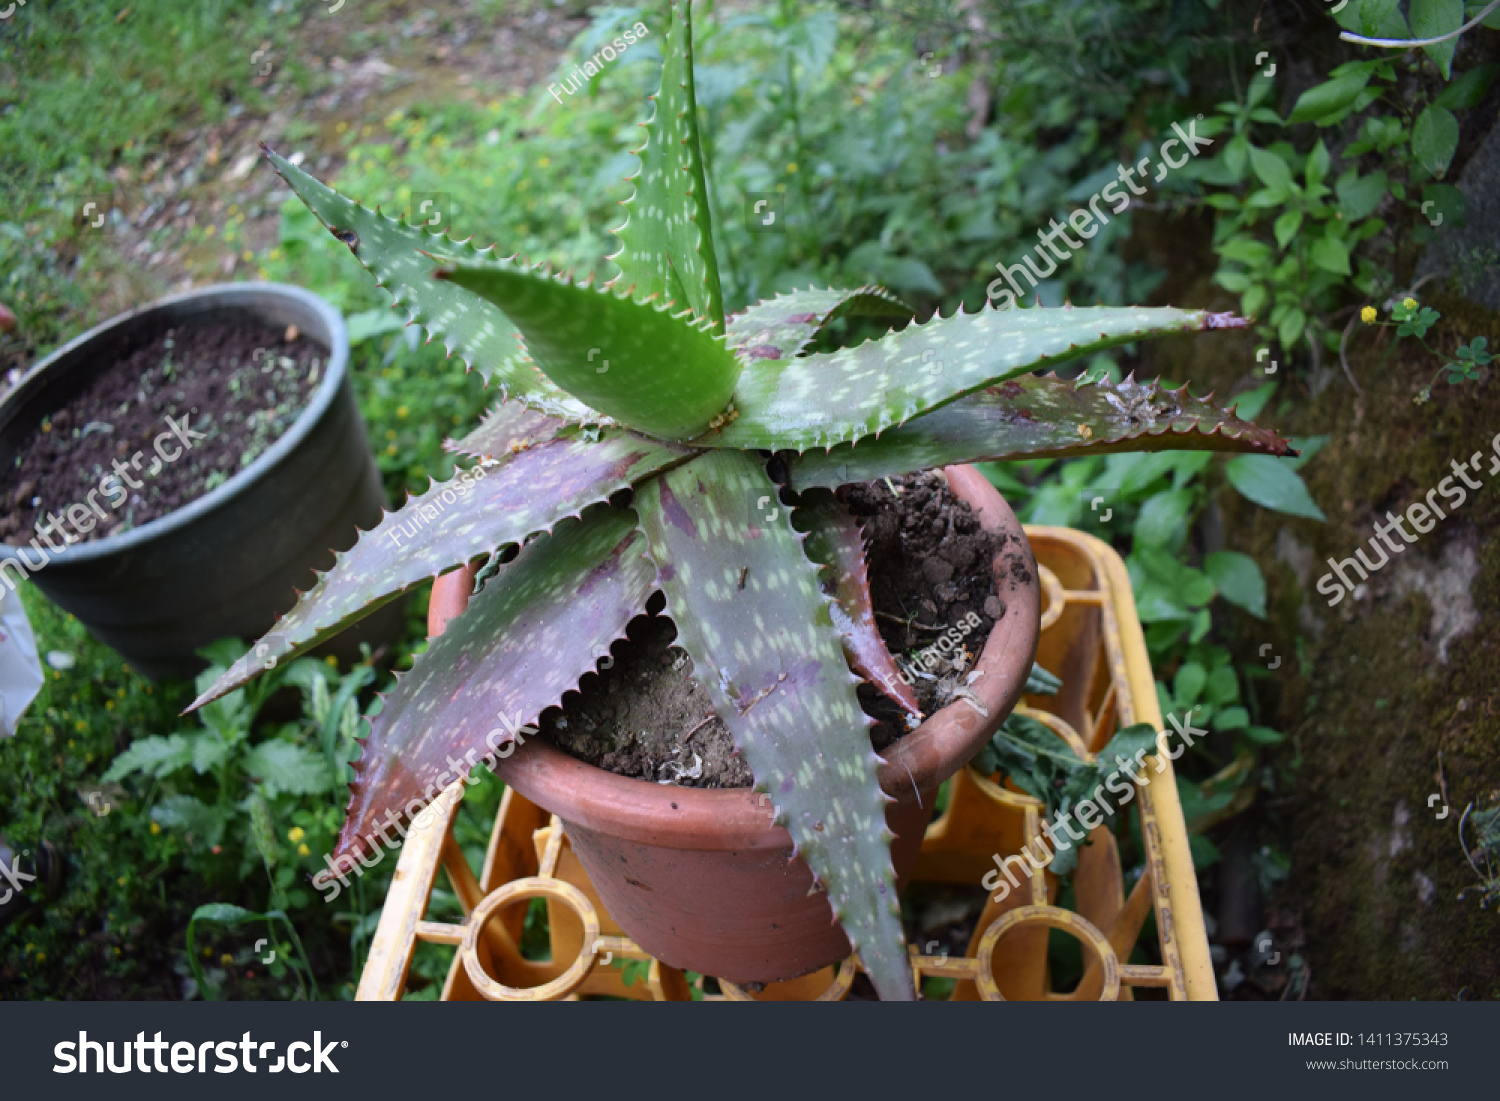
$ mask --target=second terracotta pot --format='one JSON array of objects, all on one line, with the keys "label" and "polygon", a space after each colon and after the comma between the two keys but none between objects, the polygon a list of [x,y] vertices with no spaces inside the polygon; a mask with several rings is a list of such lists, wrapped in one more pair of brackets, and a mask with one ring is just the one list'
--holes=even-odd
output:
[{"label": "second terracotta pot", "polygon": [[[768,823],[769,811],[749,789],[701,789],[659,785],[616,775],[571,757],[542,739],[533,738],[497,767],[502,779],[531,801],[560,816],[572,844],[610,914],[635,942],[663,963],[740,983],[767,982],[795,977],[839,961],[850,953],[848,939],[832,918],[826,894],[809,894],[813,875],[803,860],[793,858],[790,834]],[[971,466],[945,469],[952,491],[972,507],[984,528],[1010,535],[995,565],[996,589],[1007,610],[986,641],[976,666],[983,674],[972,687],[987,715],[960,701],[943,708],[885,751],[879,773],[882,788],[896,800],[887,807],[887,822],[897,836],[891,849],[899,886],[905,887],[933,811],[937,787],[966,763],[990,737],[1022,695],[1038,641],[1040,600],[1035,564],[1019,522],[998,492]],[[466,605],[472,583],[468,571],[456,571],[435,583],[428,620],[434,636]]]}]

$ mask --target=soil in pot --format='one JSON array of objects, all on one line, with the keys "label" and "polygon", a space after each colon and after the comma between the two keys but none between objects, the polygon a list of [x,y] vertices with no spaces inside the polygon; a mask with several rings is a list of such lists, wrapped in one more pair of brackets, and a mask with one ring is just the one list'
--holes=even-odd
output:
[{"label": "soil in pot", "polygon": [[[275,328],[249,319],[161,328],[133,347],[61,408],[48,413],[9,469],[0,470],[0,537],[15,546],[30,540],[37,522],[87,500],[90,492],[109,506],[110,515],[81,537],[88,542],[123,532],[170,513],[210,491],[255,460],[282,436],[311,401],[327,362],[328,350],[291,327]],[[152,442],[170,429],[168,419],[205,435],[186,450],[174,434],[170,446],[183,452],[177,462],[160,461]],[[113,493],[100,487],[118,459],[140,488],[115,478]],[[62,529],[74,541],[80,541],[72,529]]]},{"label": "soil in pot", "polygon": [[[1007,613],[1004,602],[995,595],[994,558],[1006,550],[1007,534],[983,531],[969,505],[953,495],[939,474],[929,473],[846,488],[845,501],[861,522],[868,548],[872,600],[887,648],[902,659],[925,717],[952,701],[994,624]],[[661,613],[665,600],[655,593],[643,616],[638,616],[597,672],[585,674],[577,691],[566,693],[561,706],[542,713],[541,735],[572,756],[622,776],[692,787],[745,788],[754,782],[750,768],[735,752],[730,732],[715,716],[708,694],[692,675],[692,659],[673,645],[677,627]],[[863,683],[858,691],[862,706],[877,722],[870,733],[875,747],[882,750],[908,731],[900,710],[873,687]],[[1007,568],[1030,576],[1029,553],[1018,546],[1003,558]]]}]

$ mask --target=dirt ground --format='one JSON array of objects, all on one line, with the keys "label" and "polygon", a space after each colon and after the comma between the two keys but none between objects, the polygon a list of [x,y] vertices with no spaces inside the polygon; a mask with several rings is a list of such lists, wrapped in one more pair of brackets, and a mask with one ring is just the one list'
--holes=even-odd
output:
[{"label": "dirt ground", "polygon": [[[361,28],[352,35],[341,21],[309,19],[302,26],[297,60],[312,73],[312,92],[305,94],[276,70],[286,60],[273,53],[265,60],[271,70],[259,80],[274,103],[268,114],[245,111],[220,123],[182,129],[137,171],[122,165],[114,171],[115,201],[128,218],[110,244],[119,257],[114,278],[91,308],[92,318],[102,320],[144,301],[209,283],[246,277],[244,253],[266,250],[277,243],[280,205],[290,194],[261,155],[256,144],[263,141],[289,156],[301,152],[308,167],[323,179],[337,174],[346,142],[338,127],[373,126],[373,138],[390,112],[419,101],[491,100],[497,91],[527,89],[547,77],[564,48],[590,21],[580,5],[515,5],[497,15],[477,12],[472,0],[417,4],[391,0],[364,7]],[[231,206],[245,214],[243,239],[230,247],[218,239],[188,243],[189,234],[198,226],[222,223]],[[10,362],[0,361],[0,393],[34,357],[20,353]]]}]

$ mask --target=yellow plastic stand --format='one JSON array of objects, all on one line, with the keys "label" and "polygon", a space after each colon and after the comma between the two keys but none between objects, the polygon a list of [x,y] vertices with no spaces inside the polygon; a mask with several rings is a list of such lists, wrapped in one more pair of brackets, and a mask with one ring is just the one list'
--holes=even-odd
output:
[{"label": "yellow plastic stand", "polygon": [[[574,855],[560,821],[512,790],[504,792],[480,875],[476,878],[451,835],[462,783],[429,827],[408,832],[357,993],[359,1000],[400,999],[417,940],[457,947],[442,993],[443,1000],[549,1000],[602,994],[639,1000],[688,1000],[692,993],[683,972],[647,957],[612,920]],[[1115,839],[1102,825],[1092,831],[1073,877],[1074,911],[1057,906],[1057,877],[1026,865],[1020,887],[987,901],[964,959],[932,956],[909,947],[914,976],[954,978],[953,1000],[1133,1000],[1132,988],[1161,987],[1172,1000],[1217,1000],[1199,897],[1170,759],[1148,756],[1137,801],[1147,868],[1127,897]],[[1162,727],[1150,665],[1123,561],[1099,539],[1069,529],[1027,526],[1043,589],[1042,631],[1036,661],[1063,680],[1056,696],[1027,697],[1019,711],[1043,721],[1077,754],[1091,760],[1117,727],[1142,722]],[[913,881],[977,885],[1001,857],[1045,849],[1042,802],[965,768],[949,784],[947,807],[926,832]],[[751,993],[727,982],[703,1000],[840,1000],[849,992],[859,965],[853,956],[843,964]],[[1084,977],[1071,993],[1052,992],[1046,965],[1049,930],[1061,929],[1081,940],[1087,962]],[[527,899],[546,899],[552,960],[528,961],[519,950]],[[440,864],[467,917],[461,925],[423,920]],[[1153,910],[1161,964],[1135,965],[1124,962]],[[619,964],[627,960],[651,960],[644,981],[625,986]]]}]

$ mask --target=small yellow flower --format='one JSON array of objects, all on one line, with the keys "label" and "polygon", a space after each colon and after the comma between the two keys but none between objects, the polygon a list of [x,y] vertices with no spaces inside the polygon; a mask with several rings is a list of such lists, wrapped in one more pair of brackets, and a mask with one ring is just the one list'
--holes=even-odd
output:
[{"label": "small yellow flower", "polygon": [[396,411],[398,418],[406,418],[408,415],[408,409],[405,405],[401,405]]},{"label": "small yellow flower", "polygon": [[303,828],[299,826],[294,826],[288,832],[288,838],[291,842],[296,843],[302,841],[305,836],[305,832]]},{"label": "small yellow flower", "polygon": [[210,225],[205,228],[205,235],[208,237],[214,237],[216,230],[216,226]]},{"label": "small yellow flower", "polygon": [[1361,311],[1360,317],[1362,322],[1367,323],[1374,323],[1377,317],[1377,310],[1372,306],[1366,306]]},{"label": "small yellow flower", "polygon": [[150,825],[150,833],[154,835],[161,833],[161,828],[157,822],[153,821]]},{"label": "small yellow flower", "polygon": [[336,132],[341,134],[348,130],[348,123],[344,121],[340,121],[335,128]]},{"label": "small yellow flower", "polygon": [[126,878],[123,876],[117,878],[117,884],[123,888],[126,884]]},{"label": "small yellow flower", "polygon": [[795,162],[789,162],[786,167],[786,170],[790,173],[797,173],[799,165]]},{"label": "small yellow flower", "polygon": [[1408,297],[1403,300],[1403,306],[1409,310],[1417,309],[1418,303],[1414,298]]},{"label": "small yellow flower", "polygon": [[398,452],[398,447],[393,443],[387,446],[386,450],[387,454],[394,455]]},{"label": "small yellow flower", "polygon": [[87,728],[86,722],[82,720],[77,720],[75,723],[75,730],[82,731]]},{"label": "small yellow flower", "polygon": [[544,168],[549,166],[551,162],[549,157],[543,156],[538,161],[538,166]]},{"label": "small yellow flower", "polygon": [[38,963],[45,962],[46,958],[45,952],[40,952],[42,953],[38,953],[37,959]]},{"label": "small yellow flower", "polygon": [[337,668],[338,660],[334,655],[330,654],[325,659],[325,661],[330,667]]},{"label": "small yellow flower", "polygon": [[388,429],[386,433],[386,438],[389,440],[394,440],[397,436],[395,430]]},{"label": "small yellow flower", "polygon": [[211,947],[204,947],[202,955],[203,953],[204,958],[211,958],[212,952]]},{"label": "small yellow flower", "polygon": [[310,855],[310,851],[307,845],[304,843],[298,846],[297,851],[298,855],[305,857]]},{"label": "small yellow flower", "polygon": [[248,249],[242,250],[241,259],[246,263],[253,261],[254,255],[252,251]]},{"label": "small yellow flower", "polygon": [[223,953],[220,958],[221,965],[228,967],[234,963],[232,955],[228,953]]},{"label": "small yellow flower", "polygon": [[106,709],[112,711],[115,707],[115,700],[106,700],[105,703]]}]

